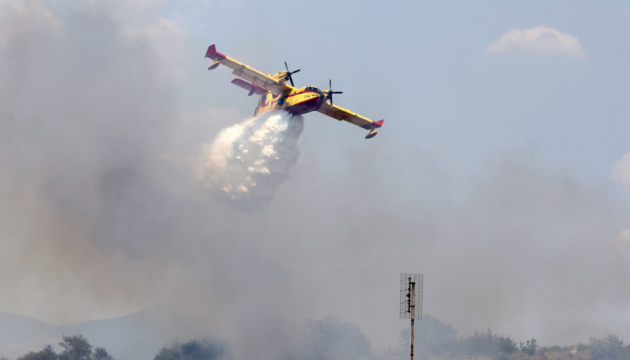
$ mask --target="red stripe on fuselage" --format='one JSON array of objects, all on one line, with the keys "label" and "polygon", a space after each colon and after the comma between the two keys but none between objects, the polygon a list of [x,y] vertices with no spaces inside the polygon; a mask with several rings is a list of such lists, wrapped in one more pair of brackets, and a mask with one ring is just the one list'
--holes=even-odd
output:
[{"label": "red stripe on fuselage", "polygon": [[319,95],[317,97],[313,97],[305,100],[296,104],[290,105],[292,106],[283,107],[285,110],[295,115],[301,115],[319,109],[323,102],[323,95],[320,95],[312,91],[305,91],[298,93],[290,94],[287,98],[297,95],[308,93]]}]

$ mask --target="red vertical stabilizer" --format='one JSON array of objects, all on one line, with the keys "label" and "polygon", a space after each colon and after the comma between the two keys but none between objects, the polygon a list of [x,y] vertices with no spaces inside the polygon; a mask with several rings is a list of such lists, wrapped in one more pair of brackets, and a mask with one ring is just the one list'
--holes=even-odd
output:
[{"label": "red vertical stabilizer", "polygon": [[218,59],[223,59],[227,57],[223,54],[216,51],[216,47],[213,43],[213,45],[209,46],[207,51],[205,57],[210,58],[217,60]]}]

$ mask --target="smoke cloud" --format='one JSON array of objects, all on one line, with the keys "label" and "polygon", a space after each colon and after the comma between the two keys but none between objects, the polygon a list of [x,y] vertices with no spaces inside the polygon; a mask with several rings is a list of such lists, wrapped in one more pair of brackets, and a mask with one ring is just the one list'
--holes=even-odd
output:
[{"label": "smoke cloud", "polygon": [[[400,271],[425,273],[425,309],[465,332],[489,328],[519,340],[535,337],[543,344],[556,342],[571,343],[615,332],[628,339],[627,321],[623,321],[630,295],[627,282],[629,210],[605,188],[584,182],[562,168],[521,150],[505,154],[481,167],[475,176],[460,182],[447,172],[437,156],[420,150],[421,144],[401,144],[383,135],[363,149],[342,143],[319,143],[305,136],[298,143],[304,120],[272,112],[224,130],[227,120],[246,118],[226,109],[191,109],[203,119],[203,128],[178,108],[181,82],[189,72],[206,74],[201,58],[196,69],[171,69],[160,56],[150,35],[129,29],[152,28],[168,29],[171,41],[185,41],[186,32],[177,30],[177,22],[152,19],[152,24],[122,24],[115,11],[95,2],[70,2],[53,7],[37,1],[14,1],[0,7],[0,210],[0,311],[24,314],[61,324],[118,315],[158,305],[163,321],[149,328],[164,338],[182,341],[209,336],[228,340],[236,358],[280,359],[296,352],[307,318],[322,319],[331,314],[352,334],[362,349],[336,348],[339,353],[366,356],[397,343],[400,330],[409,324],[398,319],[398,281]],[[195,170],[189,160],[204,142],[216,136]],[[197,60],[200,47],[177,45]],[[623,163],[617,179],[625,182]],[[314,114],[305,121],[318,121]]]},{"label": "smoke cloud", "polygon": [[223,130],[212,143],[205,146],[203,156],[205,163],[201,165],[200,176],[203,185],[219,197],[230,200],[241,210],[260,210],[273,200],[275,191],[286,178],[290,169],[294,167],[299,156],[298,140],[303,128],[303,118],[280,111],[278,112],[268,112]]},{"label": "smoke cloud", "polygon": [[[161,59],[150,33],[129,30],[155,27],[120,23],[115,15],[120,8],[95,2],[71,3],[50,7],[36,1],[17,1],[2,5],[0,12],[0,168],[0,287],[0,310],[63,324],[110,317],[157,306],[158,320],[146,320],[157,339],[180,340],[209,336],[247,342],[234,347],[237,356],[255,352],[261,358],[278,358],[291,347],[292,329],[299,329],[300,318],[292,308],[292,279],[286,267],[261,254],[260,244],[254,241],[265,221],[259,218],[245,219],[220,202],[213,200],[199,185],[188,158],[219,129],[191,129],[186,116],[176,110],[182,73]],[[286,172],[295,165],[299,151],[297,143],[304,121],[278,114],[268,114],[240,125],[244,138],[235,138],[234,154],[247,155],[240,160],[252,161],[249,167],[240,169],[226,157],[228,167],[215,174],[222,187],[242,181],[252,167],[247,197],[239,193],[236,202],[251,211],[259,210],[272,200],[274,191],[287,177]],[[225,120],[220,113],[213,113],[203,121],[212,125]],[[171,28],[177,24],[168,21],[170,32],[184,34]],[[212,173],[205,168],[206,181]],[[125,353],[133,357],[134,348]]]},{"label": "smoke cloud", "polygon": [[[3,276],[1,282],[11,296],[2,298],[2,307],[18,312],[30,312],[45,319],[64,322],[89,317],[99,317],[120,311],[141,308],[150,303],[145,294],[128,297],[133,288],[147,289],[145,268],[153,254],[131,261],[141,245],[129,238],[152,238],[157,227],[146,225],[155,213],[148,209],[152,201],[160,201],[158,186],[152,178],[163,169],[160,158],[166,133],[173,118],[171,88],[156,80],[154,74],[160,66],[147,39],[126,37],[107,9],[93,3],[85,4],[67,12],[55,13],[38,2],[18,1],[2,6],[0,23],[0,95],[3,99],[0,108],[0,165],[2,169],[0,192],[2,207],[2,272],[13,276]],[[123,282],[128,273],[137,274]],[[144,235],[131,236],[140,230]]]}]

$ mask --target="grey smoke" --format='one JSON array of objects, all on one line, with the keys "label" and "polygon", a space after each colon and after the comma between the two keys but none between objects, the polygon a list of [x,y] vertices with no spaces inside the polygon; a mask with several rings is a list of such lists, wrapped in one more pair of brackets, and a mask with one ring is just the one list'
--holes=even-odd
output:
[{"label": "grey smoke", "polygon": [[[0,162],[2,169],[0,184],[3,204],[2,235],[5,244],[14,244],[2,252],[4,272],[15,273],[11,280],[3,280],[12,297],[2,299],[8,307],[40,308],[41,316],[52,316],[46,309],[55,309],[57,321],[73,321],[72,313],[89,313],[97,308],[96,316],[108,313],[101,306],[87,303],[126,301],[125,293],[135,287],[144,288],[142,271],[126,281],[119,280],[136,267],[122,258],[128,256],[134,257],[143,245],[163,230],[153,220],[160,210],[152,201],[161,202],[159,186],[154,180],[162,169],[160,161],[161,144],[175,115],[171,109],[172,93],[154,79],[159,65],[147,40],[124,38],[119,25],[107,11],[94,4],[81,6],[77,12],[69,12],[61,17],[37,2],[17,2],[3,5],[1,27],[3,36],[0,57],[0,94],[2,98],[0,131],[2,135]],[[135,299],[124,306],[139,307],[146,301]]]},{"label": "grey smoke", "polygon": [[[421,151],[421,144],[401,144],[382,134],[366,149],[352,143],[320,143],[303,136],[300,161],[274,190],[272,199],[263,193],[264,212],[242,213],[217,200],[199,185],[186,158],[172,156],[172,137],[187,125],[176,105],[179,90],[149,39],[128,34],[113,12],[88,1],[54,13],[40,2],[20,2],[3,5],[0,14],[0,277],[1,309],[62,323],[117,315],[160,304],[164,322],[152,330],[179,341],[208,336],[229,340],[236,357],[280,358],[293,353],[307,328],[306,318],[321,319],[330,314],[359,328],[376,351],[389,347],[407,324],[397,318],[399,272],[410,271],[425,273],[425,309],[464,332],[489,328],[517,339],[536,337],[543,344],[576,342],[614,332],[627,338],[624,319],[630,294],[626,283],[630,250],[622,235],[629,227],[629,209],[598,183],[584,183],[557,164],[542,163],[537,155],[521,150],[499,155],[479,170],[476,176],[461,183],[445,170],[438,157]],[[191,150],[217,135],[223,123],[211,133],[177,140]],[[313,129],[318,115],[308,116],[306,133]],[[197,58],[200,49],[186,49]],[[225,121],[210,117],[208,123]]]},{"label": "grey smoke", "polygon": [[342,360],[371,359],[375,358],[375,354],[368,339],[361,332],[355,325],[342,322],[332,317],[327,317],[321,320],[310,321],[308,325],[308,330],[305,334],[304,341],[300,353],[295,355],[295,358],[300,358],[306,360],[335,359]]},{"label": "grey smoke", "polygon": [[[216,203],[199,185],[186,158],[172,158],[171,143],[183,116],[175,111],[176,83],[168,81],[168,69],[157,55],[150,38],[131,34],[104,4],[85,3],[56,7],[57,13],[39,2],[20,2],[3,5],[1,13],[0,82],[0,138],[0,235],[1,309],[59,323],[66,323],[113,316],[159,305],[159,326],[151,327],[158,337],[185,340],[202,336],[247,340],[234,351],[239,355],[256,350],[260,358],[276,358],[290,343],[299,322],[293,315],[289,271],[275,261],[259,254],[260,250],[248,234],[237,229],[249,223],[220,202]],[[292,121],[294,136],[299,135],[300,118]],[[202,142],[185,144],[190,148],[199,148]],[[282,291],[286,300],[275,298]]]}]

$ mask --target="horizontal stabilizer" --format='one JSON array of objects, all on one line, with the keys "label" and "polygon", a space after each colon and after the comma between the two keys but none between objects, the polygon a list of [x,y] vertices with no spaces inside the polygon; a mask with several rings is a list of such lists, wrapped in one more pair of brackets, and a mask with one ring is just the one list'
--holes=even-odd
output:
[{"label": "horizontal stabilizer", "polygon": [[245,81],[241,79],[235,78],[237,79],[232,80],[232,84],[236,85],[248,91],[249,91],[249,96],[253,95],[254,93],[258,95],[266,94],[269,91],[255,84],[250,83]]}]

